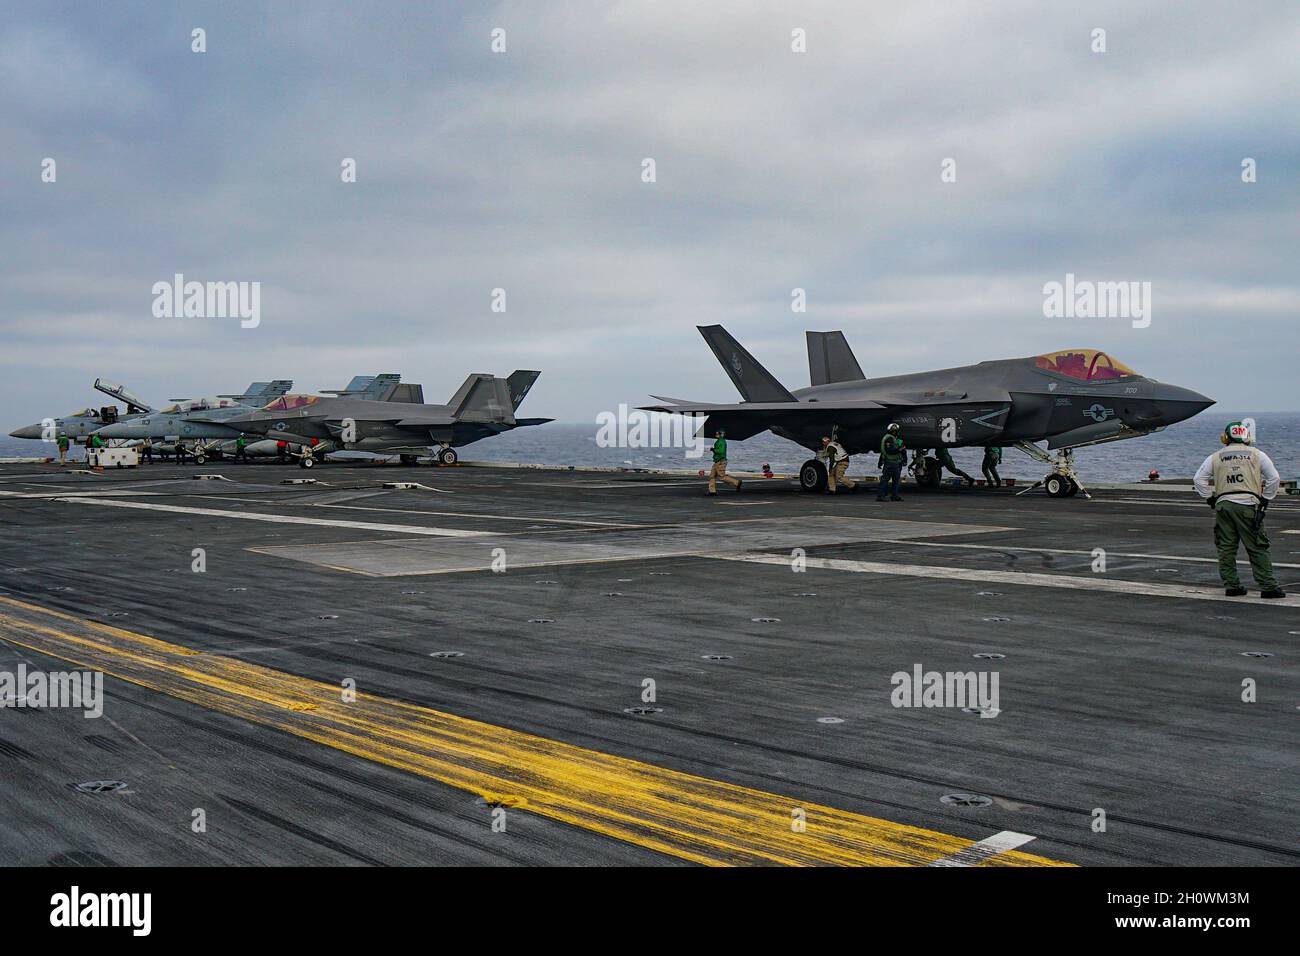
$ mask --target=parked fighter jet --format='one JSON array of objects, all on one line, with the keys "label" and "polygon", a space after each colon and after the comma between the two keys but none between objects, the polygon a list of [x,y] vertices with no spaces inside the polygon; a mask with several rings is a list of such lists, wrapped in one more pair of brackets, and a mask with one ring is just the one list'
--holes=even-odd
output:
[{"label": "parked fighter jet", "polygon": [[276,399],[261,410],[227,420],[229,426],[300,445],[300,466],[313,468],[317,455],[334,448],[400,454],[406,459],[437,446],[436,462],[450,465],[459,459],[453,448],[518,427],[544,424],[552,419],[516,419],[514,413],[541,372],[517,370],[504,380],[489,374],[471,374],[446,405],[433,405],[415,401],[380,401],[352,396],[326,397],[311,395],[287,395]]},{"label": "parked fighter jet", "polygon": [[10,433],[10,437],[54,441],[61,436],[83,440],[106,425],[133,420],[152,412],[152,408],[122,386],[104,379],[96,379],[93,388],[125,403],[125,411],[119,412],[117,405],[109,405],[98,408],[88,408],[56,418],[48,418],[36,423],[16,429]]},{"label": "parked fighter jet", "polygon": [[[179,439],[186,442],[197,463],[202,464],[208,456],[220,457],[234,452],[234,443],[246,430],[229,425],[231,419],[241,417],[288,393],[293,380],[277,380],[270,383],[254,383],[241,395],[179,401],[157,412],[101,428],[97,433],[104,439]],[[423,395],[419,384],[402,384],[398,374],[385,373],[374,376],[355,376],[344,389],[330,390],[329,394],[385,401],[398,394],[405,400]],[[244,452],[252,457],[277,455],[276,442],[251,443]]]},{"label": "parked fighter jet", "polygon": [[[1067,497],[1084,489],[1072,465],[1074,448],[1146,435],[1193,416],[1215,402],[1199,393],[1142,376],[1100,350],[1077,348],[1032,357],[987,361],[975,365],[873,379],[865,376],[841,332],[806,332],[812,386],[790,392],[719,325],[698,328],[745,400],[737,404],[699,403],[653,396],[665,403],[645,410],[707,416],[705,435],[722,428],[731,439],[742,440],[767,430],[810,449],[819,449],[821,436],[834,434],[849,453],[877,453],[887,424],[895,421],[914,456],[911,468],[919,484],[935,487],[941,478],[937,460],[924,455],[925,448],[997,445],[1016,447],[1053,468],[1041,483],[1052,497]],[[812,458],[800,468],[800,484],[807,491],[824,490],[828,478],[821,462]],[[1055,459],[1033,442],[1043,441],[1058,454]]]},{"label": "parked fighter jet", "polygon": [[219,453],[221,442],[237,440],[241,432],[224,425],[225,421],[286,393],[292,386],[292,380],[276,380],[271,382],[253,382],[242,394],[217,396],[209,398],[174,400],[172,404],[158,411],[104,426],[95,433],[105,440],[179,440],[185,442],[199,464],[210,454]]}]

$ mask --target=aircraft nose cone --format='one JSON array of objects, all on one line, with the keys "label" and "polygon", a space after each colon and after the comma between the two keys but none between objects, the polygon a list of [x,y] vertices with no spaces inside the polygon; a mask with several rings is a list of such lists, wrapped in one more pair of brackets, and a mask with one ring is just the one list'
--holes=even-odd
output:
[{"label": "aircraft nose cone", "polygon": [[19,428],[9,433],[10,437],[24,439],[38,439],[42,437],[42,426],[38,423]]},{"label": "aircraft nose cone", "polygon": [[1163,418],[1169,425],[1190,418],[1215,404],[1214,400],[1195,391],[1177,386],[1167,386],[1160,396],[1159,403]]}]

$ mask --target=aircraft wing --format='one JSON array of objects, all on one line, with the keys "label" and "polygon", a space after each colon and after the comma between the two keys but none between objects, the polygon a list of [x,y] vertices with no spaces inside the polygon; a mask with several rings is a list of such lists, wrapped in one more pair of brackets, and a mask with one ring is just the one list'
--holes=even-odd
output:
[{"label": "aircraft wing", "polygon": [[752,414],[756,415],[798,412],[877,410],[884,410],[888,405],[866,400],[834,401],[752,402],[731,404],[713,403],[700,403],[660,399],[670,404],[654,406],[641,406],[640,410],[684,414]]},{"label": "aircraft wing", "polygon": [[430,416],[428,417],[413,417],[396,420],[393,424],[398,428],[425,429],[436,427],[443,427],[456,424],[457,420],[454,416]]},{"label": "aircraft wing", "polygon": [[848,416],[864,413],[885,412],[886,407],[875,402],[858,400],[833,402],[812,401],[772,402],[752,402],[733,404],[703,403],[682,403],[653,406],[642,406],[642,410],[669,413],[707,416],[706,432],[721,428],[734,440],[744,440],[771,428],[778,427],[796,431],[829,429],[833,425],[844,423]]}]

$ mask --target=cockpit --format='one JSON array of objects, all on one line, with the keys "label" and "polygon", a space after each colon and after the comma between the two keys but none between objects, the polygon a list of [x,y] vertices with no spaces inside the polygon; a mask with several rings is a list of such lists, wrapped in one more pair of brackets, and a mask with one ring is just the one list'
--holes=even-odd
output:
[{"label": "cockpit", "polygon": [[99,408],[85,408],[81,410],[69,413],[62,418],[67,419],[82,418],[100,421],[106,424],[112,424],[118,420],[119,414],[117,406],[110,405]]},{"label": "cockpit", "polygon": [[287,412],[315,404],[320,401],[320,396],[296,394],[289,394],[277,398],[263,407],[262,411],[273,412]]},{"label": "cockpit", "polygon": [[180,414],[203,411],[220,408],[234,407],[237,403],[231,400],[213,397],[177,402],[161,410],[161,414]]},{"label": "cockpit", "polygon": [[1035,362],[1037,368],[1087,382],[1116,380],[1135,376],[1139,374],[1103,351],[1090,349],[1068,349],[1063,351],[1037,356]]}]

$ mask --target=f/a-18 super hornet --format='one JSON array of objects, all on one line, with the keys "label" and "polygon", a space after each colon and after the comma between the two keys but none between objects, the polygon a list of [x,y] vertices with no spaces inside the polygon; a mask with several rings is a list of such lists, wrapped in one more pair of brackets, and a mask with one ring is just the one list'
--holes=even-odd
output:
[{"label": "f/a-18 super hornet", "polygon": [[101,427],[95,434],[107,441],[118,440],[171,440],[186,443],[188,451],[201,464],[209,454],[219,453],[222,442],[238,440],[240,432],[223,424],[227,419],[258,406],[288,392],[293,380],[275,380],[270,382],[252,382],[243,393],[193,399],[172,399],[172,404],[144,415],[118,421]]},{"label": "f/a-18 super hornet", "polygon": [[[103,427],[97,433],[101,438],[170,441],[182,441],[197,463],[203,464],[209,456],[218,457],[233,453],[236,441],[247,433],[245,429],[230,425],[231,420],[245,416],[288,393],[293,380],[276,380],[272,382],[254,383],[241,395],[227,395],[191,400],[179,400],[157,412]],[[334,395],[386,400],[396,396],[405,397],[422,395],[420,385],[403,385],[398,374],[386,373],[378,375],[355,376],[345,388],[328,392]],[[247,445],[245,454],[252,457],[276,455],[279,450],[276,441],[258,441]],[[297,448],[290,453],[301,454]]]},{"label": "f/a-18 super hornet", "polygon": [[124,402],[125,410],[121,412],[115,404],[85,409],[58,417],[46,418],[39,422],[10,431],[10,437],[54,441],[63,435],[74,440],[79,439],[84,440],[107,425],[135,420],[150,413],[153,408],[120,385],[99,377],[92,386],[98,391]]},{"label": "f/a-18 super hornet", "polygon": [[226,423],[241,430],[301,445],[300,466],[310,468],[322,452],[336,448],[402,455],[405,461],[436,447],[435,462],[452,465],[459,459],[454,448],[518,427],[540,425],[552,420],[543,418],[517,419],[514,414],[541,372],[520,370],[503,379],[484,373],[471,374],[445,405],[425,404],[421,401],[380,401],[354,396],[284,395],[257,411],[231,419]]},{"label": "f/a-18 super hornet", "polygon": [[[1193,416],[1215,403],[1201,393],[1145,377],[1100,350],[1076,348],[1035,356],[987,361],[967,366],[871,379],[866,377],[841,332],[806,332],[812,386],[790,392],[721,327],[717,325],[698,328],[745,401],[734,404],[701,403],[653,396],[665,403],[645,410],[706,416],[705,435],[722,428],[730,439],[743,440],[767,430],[815,451],[824,436],[835,436],[848,453],[877,453],[888,424],[897,423],[913,458],[909,466],[919,485],[938,487],[941,473],[938,460],[926,454],[929,449],[974,446],[1013,446],[1052,467],[1041,483],[1052,497],[1068,497],[1083,489],[1073,466],[1073,449],[1146,435]],[[810,492],[826,488],[825,467],[814,457],[800,467],[800,485]],[[1045,440],[1054,457],[1034,443]]]}]

